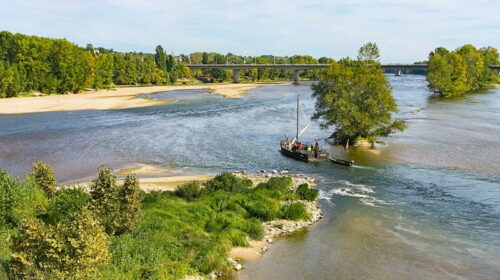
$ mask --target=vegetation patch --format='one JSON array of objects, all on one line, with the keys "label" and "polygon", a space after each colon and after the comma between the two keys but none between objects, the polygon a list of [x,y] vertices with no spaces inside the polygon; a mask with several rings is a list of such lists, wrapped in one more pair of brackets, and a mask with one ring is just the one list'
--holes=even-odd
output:
[{"label": "vegetation patch", "polygon": [[495,84],[500,82],[500,78],[496,71],[488,67],[488,65],[496,65],[500,64],[498,50],[492,47],[485,47],[477,49],[472,45],[468,44],[458,48],[454,51],[450,51],[445,48],[436,48],[429,56],[427,78],[429,88],[442,96],[447,97],[461,95],[465,93],[482,87],[489,84]]},{"label": "vegetation patch", "polygon": [[286,204],[282,206],[280,210],[281,216],[281,218],[295,221],[298,220],[304,220],[309,218],[309,214],[307,212],[305,205],[299,202],[295,202],[295,203]]},{"label": "vegetation patch", "polygon": [[204,275],[214,271],[231,274],[233,268],[226,256],[233,246],[248,246],[249,239],[260,240],[264,236],[263,222],[281,218],[293,220],[309,219],[306,207],[300,202],[285,203],[286,200],[313,196],[303,194],[303,186],[298,195],[291,190],[292,178],[273,178],[256,188],[252,188],[252,182],[229,173],[223,173],[206,182],[190,182],[178,187],[175,192],[158,192],[144,193],[140,191],[136,177],[132,174],[128,174],[123,184],[118,186],[113,170],[101,166],[88,192],[76,187],[58,188],[51,168],[41,163],[36,163],[33,172],[22,181],[0,169],[0,274],[16,279],[181,279],[188,275]]},{"label": "vegetation patch", "polygon": [[309,188],[308,184],[304,184],[306,183],[299,185],[296,191],[296,193],[299,197],[301,199],[309,201],[315,201],[318,197],[319,192],[318,190]]}]

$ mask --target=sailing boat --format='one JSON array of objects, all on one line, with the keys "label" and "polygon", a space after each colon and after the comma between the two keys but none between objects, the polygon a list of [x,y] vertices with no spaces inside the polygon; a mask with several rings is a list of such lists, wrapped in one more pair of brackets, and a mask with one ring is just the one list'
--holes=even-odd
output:
[{"label": "sailing boat", "polygon": [[306,145],[299,141],[299,137],[306,130],[310,123],[310,122],[301,130],[299,132],[299,114],[300,102],[299,95],[297,95],[297,107],[296,132],[296,136],[290,141],[286,136],[284,140],[280,141],[281,153],[285,156],[306,162],[313,161],[324,161],[329,160],[335,163],[348,166],[352,166],[353,161],[349,161],[335,158],[329,156],[328,152],[320,148],[317,140],[314,145]]}]

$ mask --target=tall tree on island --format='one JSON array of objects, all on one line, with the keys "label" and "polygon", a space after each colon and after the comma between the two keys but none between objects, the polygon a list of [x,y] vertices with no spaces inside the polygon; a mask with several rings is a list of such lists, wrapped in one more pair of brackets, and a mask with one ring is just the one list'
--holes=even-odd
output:
[{"label": "tall tree on island", "polygon": [[466,81],[467,80],[466,73],[466,69],[462,57],[456,53],[451,52],[444,48],[437,48],[435,51],[430,53],[429,58],[427,76],[427,80],[429,83],[429,88],[435,92],[443,96],[451,96],[461,94],[467,90]]},{"label": "tall tree on island", "polygon": [[319,125],[323,128],[336,127],[331,137],[339,144],[354,143],[363,140],[373,142],[379,136],[386,136],[395,130],[405,130],[406,124],[402,118],[393,120],[392,113],[398,112],[396,103],[391,94],[391,88],[378,61],[379,55],[378,48],[375,43],[368,43],[358,50],[358,60],[353,60],[349,58],[344,58],[337,62],[333,61],[323,74],[321,81],[312,86],[313,95],[316,99],[316,111],[312,118],[322,121]]}]

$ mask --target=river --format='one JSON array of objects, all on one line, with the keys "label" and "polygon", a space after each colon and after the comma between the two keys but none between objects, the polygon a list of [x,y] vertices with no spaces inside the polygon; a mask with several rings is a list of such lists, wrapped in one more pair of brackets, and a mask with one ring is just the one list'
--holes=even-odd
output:
[{"label": "river", "polygon": [[[235,275],[234,279],[499,279],[500,271],[500,119],[500,88],[489,88],[475,94],[453,99],[434,98],[426,87],[425,77],[414,75],[388,76],[400,109],[399,115],[408,119],[409,127],[406,131],[383,139],[388,145],[379,145],[378,150],[352,149],[346,152],[342,147],[328,147],[331,153],[356,162],[356,166],[351,168],[333,165],[329,163],[304,164],[279,155],[279,139],[295,132],[294,113],[297,92],[301,95],[301,117],[304,124],[315,109],[309,82],[298,86],[268,86],[256,89],[239,99],[225,99],[201,90],[161,93],[150,96],[159,99],[178,100],[173,104],[142,108],[102,111],[55,112],[15,115],[0,115],[0,166],[18,175],[24,174],[35,160],[44,160],[55,168],[60,181],[68,182],[94,175],[99,164],[105,164],[116,168],[139,162],[152,163],[193,173],[215,173],[228,170],[284,169],[317,177],[321,204],[326,217],[308,231],[278,240],[259,262],[246,263],[243,271]],[[324,138],[330,134],[313,123],[303,137],[306,142]]]}]

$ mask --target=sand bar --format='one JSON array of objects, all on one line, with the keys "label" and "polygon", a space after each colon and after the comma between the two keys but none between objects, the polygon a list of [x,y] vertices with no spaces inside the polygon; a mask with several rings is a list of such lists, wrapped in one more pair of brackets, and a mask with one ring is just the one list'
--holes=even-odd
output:
[{"label": "sand bar", "polygon": [[169,103],[170,101],[162,101],[145,98],[138,98],[137,95],[142,94],[148,94],[176,90],[206,89],[211,93],[219,94],[228,98],[235,98],[240,97],[250,90],[265,85],[288,84],[290,83],[244,83],[240,84],[208,84],[161,86],[137,87],[121,87],[111,90],[86,91],[78,94],[56,95],[50,95],[27,97],[10,98],[0,99],[0,114],[11,114],[32,113],[58,111],[93,110],[102,110],[131,108],[151,106]]}]

